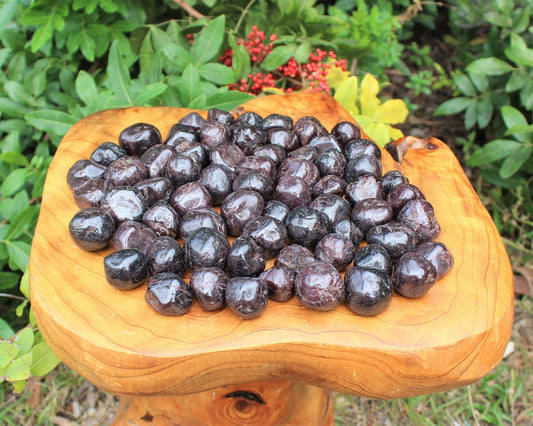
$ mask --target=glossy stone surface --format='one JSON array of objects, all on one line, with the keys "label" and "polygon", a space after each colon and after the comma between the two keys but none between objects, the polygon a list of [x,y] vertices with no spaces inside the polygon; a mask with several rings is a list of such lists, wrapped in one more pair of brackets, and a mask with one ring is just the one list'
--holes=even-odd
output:
[{"label": "glossy stone surface", "polygon": [[380,179],[372,175],[364,175],[359,177],[354,181],[347,185],[346,190],[346,197],[349,201],[353,205],[362,200],[372,198],[385,199],[385,192],[382,187]]},{"label": "glossy stone surface", "polygon": [[337,195],[327,194],[323,194],[314,199],[308,206],[323,214],[327,220],[328,229],[331,231],[338,222],[349,219],[351,214],[351,206],[347,200]]},{"label": "glossy stone surface", "polygon": [[300,245],[296,244],[290,244],[283,248],[279,254],[275,261],[275,266],[282,266],[287,268],[297,273],[306,266],[316,261],[312,252],[308,249]]},{"label": "glossy stone surface", "polygon": [[381,178],[382,174],[382,165],[380,160],[374,156],[368,155],[360,155],[351,159],[347,163],[345,169],[345,178],[348,183],[355,181],[359,177],[365,175],[372,175],[376,177]]},{"label": "glossy stone surface", "polygon": [[241,236],[234,239],[229,251],[227,263],[229,275],[233,277],[238,276],[245,277],[256,276],[263,272],[266,264],[266,259],[263,250],[258,246],[252,238]]},{"label": "glossy stone surface", "polygon": [[96,207],[90,207],[79,211],[75,214],[69,223],[69,233],[74,242],[81,248],[86,251],[97,251],[106,247],[112,239],[115,231],[115,223],[112,217],[103,209]]},{"label": "glossy stone surface", "polygon": [[141,220],[144,213],[148,207],[146,200],[136,188],[131,186],[121,186],[119,187],[110,188],[105,194],[101,204],[101,207],[111,215],[117,224],[126,220],[139,221]]},{"label": "glossy stone surface", "polygon": [[174,187],[176,188],[188,183],[197,181],[200,175],[202,169],[200,163],[192,157],[186,155],[173,153],[166,163],[165,174],[171,181]]},{"label": "glossy stone surface", "polygon": [[341,220],[334,226],[333,231],[334,232],[350,239],[353,243],[356,249],[363,240],[363,233],[355,225],[351,220]]},{"label": "glossy stone surface", "polygon": [[415,252],[421,255],[435,267],[437,272],[437,280],[438,280],[448,273],[454,267],[454,260],[453,256],[444,244],[440,242],[428,241],[416,245]]},{"label": "glossy stone surface", "polygon": [[182,278],[175,274],[166,272],[154,275],[148,279],[147,288],[145,295],[146,302],[157,312],[163,315],[176,316],[182,315],[188,312],[192,304],[193,297],[191,289]]},{"label": "glossy stone surface", "polygon": [[389,222],[393,219],[393,214],[392,209],[385,200],[373,198],[375,199],[367,199],[357,202],[352,210],[351,219],[358,228],[365,234],[370,229],[375,226]]},{"label": "glossy stone surface", "polygon": [[146,256],[157,236],[151,228],[144,224],[136,221],[126,220],[118,226],[113,236],[113,246],[115,251],[127,249],[134,249],[142,252]]},{"label": "glossy stone surface", "polygon": [[361,155],[369,155],[378,159],[381,159],[382,154],[380,149],[373,141],[366,139],[356,139],[348,142],[344,147],[343,151],[348,161],[353,159]]},{"label": "glossy stone surface", "polygon": [[287,217],[290,212],[290,208],[285,204],[278,200],[270,200],[265,204],[264,211],[263,215],[272,217],[278,220],[282,223],[284,223]]},{"label": "glossy stone surface", "polygon": [[166,272],[170,272],[179,275],[183,275],[186,269],[180,244],[173,238],[166,236],[162,236],[156,238],[152,243],[147,253],[146,257],[148,270],[150,275]]},{"label": "glossy stone surface", "polygon": [[403,175],[400,171],[395,170],[391,170],[383,174],[382,181],[382,187],[387,194],[391,189],[400,184],[405,183],[409,183],[407,177]]},{"label": "glossy stone surface", "polygon": [[193,270],[190,277],[189,284],[194,296],[198,301],[201,307],[206,311],[214,311],[223,308],[225,305],[225,295],[227,282],[229,278],[222,269],[214,267],[198,267]]},{"label": "glossy stone surface", "polygon": [[245,189],[241,189],[232,193],[225,199],[221,205],[220,212],[226,223],[229,235],[234,236],[239,236],[243,228],[249,221],[258,217],[262,214],[264,207],[264,201],[260,194],[254,191]]},{"label": "glossy stone surface", "polygon": [[200,228],[191,234],[184,243],[183,250],[186,265],[189,269],[193,269],[197,267],[217,267],[223,269],[226,267],[230,244],[224,235],[210,228]]},{"label": "glossy stone surface", "polygon": [[344,295],[344,282],[342,277],[338,271],[331,265],[325,262],[315,261],[302,269],[296,276],[294,281],[295,293],[298,299],[302,305],[313,310],[324,311],[329,311],[334,309],[341,301]]},{"label": "glossy stone surface", "polygon": [[428,201],[420,199],[416,199],[407,202],[397,215],[396,219],[400,223],[409,227],[414,230],[418,242],[428,241],[437,238],[441,231],[440,225],[436,219],[433,207]]},{"label": "glossy stone surface", "polygon": [[355,267],[348,270],[345,275],[346,298],[345,303],[351,311],[359,315],[366,316],[374,316],[384,311],[390,304],[392,300],[393,290],[392,284],[390,276],[380,271],[358,267]]},{"label": "glossy stone surface", "polygon": [[106,170],[106,166],[84,159],[82,159],[75,162],[67,172],[67,182],[68,186],[72,189],[74,185],[76,180],[81,178],[102,179],[104,178],[104,174]]},{"label": "glossy stone surface", "polygon": [[104,269],[107,282],[114,287],[120,290],[130,290],[138,287],[146,281],[148,275],[146,261],[144,254],[134,249],[126,249],[111,253],[104,258]]},{"label": "glossy stone surface", "polygon": [[416,199],[425,199],[424,195],[420,189],[414,185],[407,183],[403,183],[397,185],[388,192],[386,199],[388,203],[393,210],[394,214],[398,213],[408,201]]},{"label": "glossy stone surface", "polygon": [[344,196],[347,185],[344,179],[339,176],[333,175],[326,175],[318,180],[311,188],[311,193],[313,197],[317,197],[323,194],[329,194],[341,196]]},{"label": "glossy stone surface", "polygon": [[278,255],[280,251],[284,248],[287,240],[287,230],[283,223],[277,219],[267,216],[261,216],[252,220],[245,225],[242,231],[242,235],[250,238],[255,241],[264,252],[264,256],[268,259],[272,258]]},{"label": "glossy stone surface", "polygon": [[166,166],[169,160],[174,153],[173,149],[171,147],[161,144],[157,145],[154,145],[144,152],[140,158],[141,161],[144,165],[150,178],[157,177],[166,176]]},{"label": "glossy stone surface", "polygon": [[343,147],[350,141],[355,139],[359,139],[361,134],[359,127],[353,123],[346,121],[341,121],[332,128],[331,133]]},{"label": "glossy stone surface", "polygon": [[224,200],[232,191],[234,176],[234,172],[225,166],[220,164],[211,164],[203,169],[200,176],[199,181],[207,190],[211,194],[212,204],[215,206],[220,205]]},{"label": "glossy stone surface", "polygon": [[132,185],[148,178],[148,172],[145,166],[139,158],[131,156],[125,156],[116,160],[108,166],[105,172],[104,177],[109,183],[112,186],[123,186]]},{"label": "glossy stone surface", "polygon": [[268,293],[270,298],[280,302],[284,302],[291,299],[294,294],[294,282],[295,272],[287,267],[281,266],[274,266],[260,274],[260,278],[264,279],[268,286]]},{"label": "glossy stone surface", "polygon": [[275,191],[275,199],[285,204],[291,209],[301,206],[306,206],[312,201],[311,194],[309,185],[302,179],[294,176],[284,176],[279,179]]},{"label": "glossy stone surface", "polygon": [[328,149],[318,156],[314,163],[317,167],[322,177],[328,175],[336,175],[340,177],[344,176],[344,174],[346,163],[346,159],[342,153],[334,149]]},{"label": "glossy stone surface", "polygon": [[330,264],[335,267],[339,271],[344,271],[353,260],[355,252],[355,247],[352,241],[347,237],[335,233],[331,233],[324,236],[317,244],[314,251],[314,255],[316,259]]},{"label": "glossy stone surface", "polygon": [[233,191],[236,191],[240,189],[252,190],[260,194],[264,200],[270,200],[273,198],[275,189],[274,182],[270,176],[259,170],[251,170],[238,175],[233,182]]},{"label": "glossy stone surface", "polygon": [[127,155],[127,152],[122,147],[115,143],[107,141],[101,144],[91,153],[90,160],[94,162],[102,165],[107,166],[117,159]]},{"label": "glossy stone surface", "polygon": [[218,232],[223,235],[226,235],[226,225],[221,215],[211,208],[202,208],[198,209],[195,209],[188,212],[180,218],[179,234],[181,238],[187,239],[192,233],[201,228],[209,228]]},{"label": "glossy stone surface", "polygon": [[172,184],[170,180],[166,177],[157,177],[155,178],[150,178],[136,183],[134,186],[144,198],[149,206],[153,205],[159,201],[167,201],[174,189]]},{"label": "glossy stone surface", "polygon": [[98,207],[101,203],[106,192],[109,186],[107,182],[103,179],[78,178],[75,182],[72,189],[74,200],[77,206],[81,209],[92,207]]},{"label": "glossy stone surface", "polygon": [[301,145],[307,145],[311,139],[317,136],[327,135],[327,130],[321,123],[319,120],[312,116],[304,116],[297,120],[294,124],[293,128],[293,132],[297,135]]},{"label": "glossy stone surface", "polygon": [[369,244],[362,247],[357,250],[354,256],[354,266],[359,266],[364,268],[375,269],[383,272],[389,275],[392,273],[392,262],[388,253],[382,245],[374,244]]},{"label": "glossy stone surface", "polygon": [[118,138],[119,145],[131,156],[140,156],[149,148],[154,145],[161,144],[162,140],[159,130],[153,125],[146,123],[136,123],[122,130]]},{"label": "glossy stone surface", "polygon": [[268,301],[268,287],[266,283],[263,279],[256,277],[233,277],[228,280],[226,287],[226,302],[228,307],[237,315],[241,318],[247,320],[259,317],[266,309]]},{"label": "glossy stone surface", "polygon": [[410,252],[405,254],[397,261],[392,278],[392,282],[395,290],[404,297],[413,298],[419,298],[426,294],[435,283],[437,278],[437,270],[432,264],[419,254]]},{"label": "glossy stone surface", "polygon": [[211,195],[203,185],[197,182],[190,182],[179,187],[171,194],[169,202],[179,215],[183,216],[189,211],[194,209],[211,207]]},{"label": "glossy stone surface", "polygon": [[328,233],[328,221],[325,215],[310,207],[306,206],[293,208],[287,218],[285,224],[288,236],[292,243],[304,246],[310,249],[313,249],[320,239]]},{"label": "glossy stone surface", "polygon": [[178,235],[179,225],[179,217],[177,213],[167,201],[158,201],[143,214],[142,222],[149,227],[159,236],[167,236],[175,239]]},{"label": "glossy stone surface", "polygon": [[367,233],[366,238],[368,244],[379,244],[386,249],[392,261],[394,261],[406,253],[414,250],[416,245],[416,239],[414,231],[408,227],[395,222],[392,222],[371,228]]}]

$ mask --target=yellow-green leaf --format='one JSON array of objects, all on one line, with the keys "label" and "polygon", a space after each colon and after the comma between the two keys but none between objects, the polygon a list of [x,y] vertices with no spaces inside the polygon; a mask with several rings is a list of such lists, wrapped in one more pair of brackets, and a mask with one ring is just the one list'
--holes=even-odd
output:
[{"label": "yellow-green leaf", "polygon": [[361,114],[371,116],[373,116],[380,102],[376,95],[379,93],[379,83],[377,79],[373,76],[368,73],[364,77],[361,83],[361,87],[360,106]]},{"label": "yellow-green leaf", "polygon": [[350,74],[349,71],[343,71],[341,67],[333,65],[329,70],[326,76],[326,79],[330,87],[331,88],[336,90],[344,81],[348,79]]},{"label": "yellow-green leaf", "polygon": [[356,102],[358,91],[358,82],[357,77],[353,76],[347,79],[343,82],[341,84],[335,92],[334,99],[342,105],[346,109],[353,114],[354,107],[356,106]]},{"label": "yellow-green leaf", "polygon": [[387,144],[390,140],[389,133],[387,127],[387,125],[381,122],[373,122],[364,130],[367,132],[371,139],[375,141],[379,146],[383,146]]},{"label": "yellow-green leaf", "polygon": [[396,140],[402,138],[404,135],[402,131],[393,127],[389,125],[386,125],[389,134],[390,140]]},{"label": "yellow-green leaf", "polygon": [[374,113],[373,118],[379,121],[390,124],[398,124],[402,123],[406,120],[408,113],[408,109],[404,101],[400,99],[391,99],[393,100],[388,100],[382,104],[377,106],[375,114]]}]

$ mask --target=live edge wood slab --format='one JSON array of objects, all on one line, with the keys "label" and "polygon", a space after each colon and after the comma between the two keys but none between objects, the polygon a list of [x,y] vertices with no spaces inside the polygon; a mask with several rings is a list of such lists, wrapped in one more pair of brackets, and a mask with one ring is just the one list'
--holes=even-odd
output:
[{"label": "live edge wood slab", "polygon": [[[144,302],[144,287],[129,291],[118,291],[106,283],[103,270],[103,259],[112,249],[94,253],[84,252],[73,243],[68,232],[69,221],[78,210],[66,182],[67,171],[75,161],[87,157],[102,141],[117,141],[121,129],[137,122],[147,122],[159,127],[164,139],[173,123],[191,110],[167,107],[135,107],[100,112],[83,119],[72,127],[61,142],[48,173],[30,258],[31,302],[40,328],[47,341],[64,362],[94,384],[117,395],[156,396],[186,395],[241,383],[271,380],[290,381],[372,398],[398,398],[435,392],[466,385],[482,377],[501,360],[511,332],[513,308],[512,270],[498,232],[451,150],[440,140],[406,138],[398,144],[407,149],[401,162],[396,162],[383,150],[384,170],[398,169],[423,191],[434,207],[443,231],[437,240],[444,242],[456,259],[453,270],[420,299],[412,300],[395,295],[389,309],[374,317],[360,317],[342,305],[330,312],[315,312],[301,306],[295,298],[285,303],[269,302],[266,312],[255,320],[241,320],[228,309],[205,313],[195,301],[190,312],[180,317],[168,317],[157,314]],[[240,111],[254,111],[264,116],[274,112],[290,115],[294,119],[313,114],[330,130],[338,121],[354,119],[331,98],[321,94],[297,94],[257,98],[241,106]]]}]

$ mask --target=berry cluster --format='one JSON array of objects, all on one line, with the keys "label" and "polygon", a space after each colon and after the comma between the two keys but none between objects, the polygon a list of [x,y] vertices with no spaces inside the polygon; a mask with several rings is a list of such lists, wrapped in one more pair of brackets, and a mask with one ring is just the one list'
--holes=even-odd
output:
[{"label": "berry cluster", "polygon": [[[335,53],[331,51],[327,52],[318,48],[309,54],[309,62],[300,64],[293,58],[273,72],[260,72],[250,73],[247,78],[229,86],[231,90],[246,92],[256,95],[260,93],[266,88],[277,87],[283,92],[290,93],[296,90],[304,90],[314,92],[331,92],[326,77],[332,66],[340,67],[345,72],[347,68],[346,59],[338,60]],[[245,40],[239,40],[237,44],[245,46],[254,66],[259,68],[264,60],[273,51],[273,42],[278,39],[274,33],[269,38],[269,43],[265,44],[266,38],[264,31],[258,30],[257,26],[253,26],[250,32]],[[231,67],[233,63],[233,49],[226,49],[219,60],[225,65]]]}]

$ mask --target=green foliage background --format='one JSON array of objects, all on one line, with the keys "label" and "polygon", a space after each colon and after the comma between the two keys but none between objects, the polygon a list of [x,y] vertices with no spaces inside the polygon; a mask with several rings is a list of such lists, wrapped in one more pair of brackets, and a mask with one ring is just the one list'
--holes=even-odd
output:
[{"label": "green foliage background", "polygon": [[[44,375],[60,361],[49,351],[33,320],[29,303],[26,271],[47,168],[63,135],[77,120],[99,110],[137,105],[168,105],[207,109],[214,107],[229,110],[250,98],[250,94],[227,90],[229,85],[259,70],[237,39],[245,37],[253,25],[278,37],[274,51],[262,68],[271,71],[293,56],[302,63],[316,47],[337,52],[338,57],[347,59],[352,73],[361,77],[368,71],[386,84],[388,68],[399,70],[407,80],[406,87],[430,95],[438,86],[451,89],[450,99],[438,107],[436,114],[458,114],[470,134],[461,141],[466,165],[474,169],[479,191],[489,195],[484,199],[509,247],[525,262],[532,260],[532,184],[533,36],[531,28],[532,0],[452,1],[440,8],[432,3],[416,9],[420,2],[405,0],[384,1],[248,0],[188,0],[189,4],[205,17],[192,18],[172,0],[0,0],[0,229],[0,358],[0,380],[9,380],[20,391],[29,375]],[[454,71],[448,76],[413,39],[418,30],[439,31],[446,27],[445,42],[455,47]],[[234,48],[232,69],[217,61],[225,48]],[[403,61],[408,57],[419,64],[421,71],[413,74]],[[188,38],[192,33],[196,41],[191,45]],[[413,111],[417,105],[408,100]]]}]

